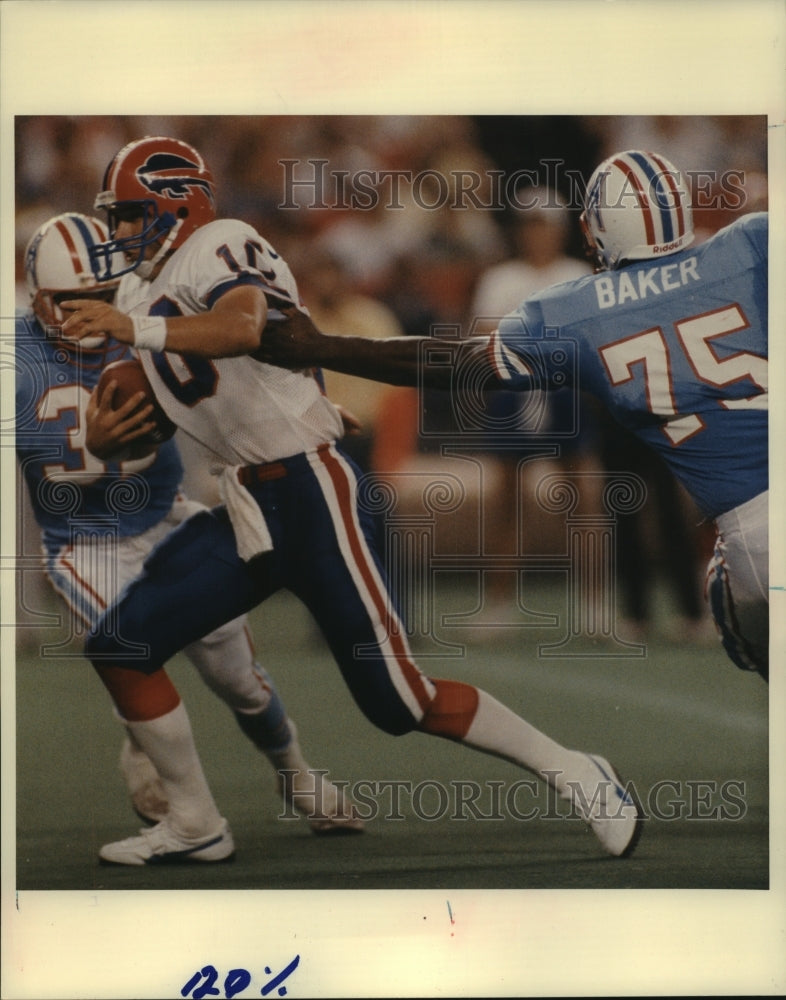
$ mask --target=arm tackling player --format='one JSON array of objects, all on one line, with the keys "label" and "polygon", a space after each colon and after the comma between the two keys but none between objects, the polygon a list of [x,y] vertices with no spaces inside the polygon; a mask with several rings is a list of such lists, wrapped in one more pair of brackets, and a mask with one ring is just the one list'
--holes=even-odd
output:
[{"label": "arm tackling player", "polygon": [[[322,335],[305,316],[293,311],[285,322],[268,326],[260,356],[281,365],[316,365],[397,384],[430,385],[462,392],[461,371],[469,371],[486,386],[528,390],[534,385],[554,386],[554,371],[532,369],[533,350],[547,330],[578,344],[574,384],[597,397],[615,419],[635,433],[643,444],[659,453],[717,532],[715,551],[707,570],[706,595],[725,651],[736,666],[769,677],[768,530],[768,216],[760,211],[745,215],[695,247],[690,193],[681,171],[660,154],[631,150],[614,154],[596,168],[589,181],[580,225],[596,275],[559,284],[523,302],[488,338],[475,337],[458,342],[413,337],[384,341]],[[436,368],[422,365],[424,346],[436,344],[451,361]]]}]

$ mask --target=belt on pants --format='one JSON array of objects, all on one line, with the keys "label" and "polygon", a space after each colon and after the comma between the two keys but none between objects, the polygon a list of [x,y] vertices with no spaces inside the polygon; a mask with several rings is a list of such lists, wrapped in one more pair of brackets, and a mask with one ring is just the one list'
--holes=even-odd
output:
[{"label": "belt on pants", "polygon": [[[286,477],[291,472],[296,474],[299,469],[308,467],[308,452],[303,452],[282,460],[239,467],[237,471],[237,477],[240,484],[245,487],[255,484]],[[333,442],[326,442],[318,446],[315,450],[318,455],[330,450],[333,446]]]},{"label": "belt on pants", "polygon": [[273,462],[250,466],[245,466],[238,469],[237,473],[240,484],[247,487],[255,483],[260,483],[285,477],[287,474],[286,466],[281,462]]}]

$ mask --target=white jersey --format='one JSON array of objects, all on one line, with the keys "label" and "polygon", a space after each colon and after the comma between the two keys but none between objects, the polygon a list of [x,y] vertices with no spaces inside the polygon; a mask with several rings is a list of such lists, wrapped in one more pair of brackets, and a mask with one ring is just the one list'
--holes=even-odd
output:
[{"label": "white jersey", "polygon": [[[159,403],[174,422],[213,453],[221,465],[231,466],[267,463],[312,450],[343,435],[340,414],[323,393],[313,369],[292,371],[257,361],[250,356],[210,359],[167,352],[155,353],[143,350],[139,355]],[[253,228],[239,220],[216,220],[195,231],[166,263],[154,282],[143,281],[131,272],[122,279],[118,297],[118,308],[131,315],[193,315],[208,311],[224,293],[242,284],[252,284],[264,289],[271,317],[281,316],[280,308],[301,305],[296,282],[287,264]]]}]

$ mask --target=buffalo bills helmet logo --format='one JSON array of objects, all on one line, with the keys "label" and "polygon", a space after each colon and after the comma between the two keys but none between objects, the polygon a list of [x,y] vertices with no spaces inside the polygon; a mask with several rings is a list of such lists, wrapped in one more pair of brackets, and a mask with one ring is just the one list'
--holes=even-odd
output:
[{"label": "buffalo bills helmet logo", "polygon": [[202,189],[212,203],[213,193],[210,181],[197,175],[200,170],[199,164],[181,155],[166,152],[152,153],[135,172],[139,182],[156,196],[177,199],[186,199],[195,189]]}]

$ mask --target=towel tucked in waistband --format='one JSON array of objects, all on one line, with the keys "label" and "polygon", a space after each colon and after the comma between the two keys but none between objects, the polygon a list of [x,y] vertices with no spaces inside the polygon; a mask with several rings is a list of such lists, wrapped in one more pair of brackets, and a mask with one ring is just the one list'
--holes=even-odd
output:
[{"label": "towel tucked in waistband", "polygon": [[239,474],[242,467],[234,466],[221,469],[218,475],[220,492],[234,530],[238,554],[243,561],[247,561],[274,548],[273,542],[262,511],[249,490],[241,483]]}]

